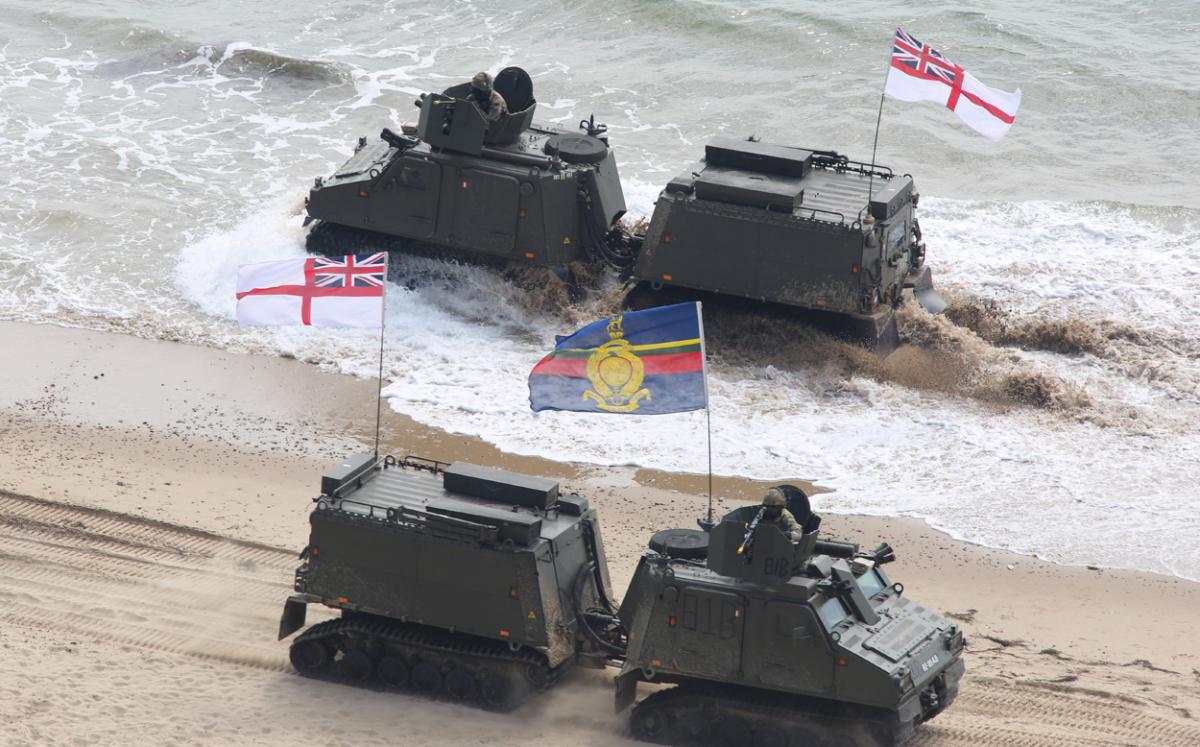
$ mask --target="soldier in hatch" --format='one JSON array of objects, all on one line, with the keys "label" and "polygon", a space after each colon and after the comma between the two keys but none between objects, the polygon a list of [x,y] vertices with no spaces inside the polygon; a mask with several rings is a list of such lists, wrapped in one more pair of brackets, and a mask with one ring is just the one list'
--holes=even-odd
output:
[{"label": "soldier in hatch", "polygon": [[495,122],[508,111],[506,102],[502,95],[494,90],[492,75],[485,72],[479,72],[472,78],[469,98],[482,113],[489,124]]},{"label": "soldier in hatch", "polygon": [[791,512],[786,507],[786,499],[784,493],[779,488],[771,488],[766,493],[762,501],[763,515],[760,523],[776,525],[792,542],[798,541],[802,535],[802,529]]}]

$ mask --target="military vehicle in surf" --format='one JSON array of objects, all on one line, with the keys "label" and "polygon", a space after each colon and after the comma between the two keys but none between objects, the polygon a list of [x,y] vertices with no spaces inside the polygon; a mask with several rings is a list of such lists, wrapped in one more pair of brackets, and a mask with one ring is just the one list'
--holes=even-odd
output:
[{"label": "military vehicle in surf", "polygon": [[629,305],[640,308],[696,297],[800,312],[819,325],[871,343],[895,337],[894,311],[910,288],[924,307],[937,314],[946,307],[933,287],[916,212],[918,197],[912,178],[885,167],[853,161],[835,152],[718,137],[706,145],[704,159],[667,184],[659,195],[646,231],[632,231],[624,220],[626,205],[606,126],[589,118],[575,131],[533,125],[536,102],[528,73],[512,66],[497,74],[494,86],[508,102],[509,112],[490,125],[467,97],[469,83],[420,96],[418,123],[397,133],[385,128],[378,139],[361,138],[353,156],[329,177],[317,179],[307,198],[308,249],[317,254],[388,251],[429,253],[467,261],[549,267],[570,284],[575,263],[609,268],[630,283]]},{"label": "military vehicle in surf", "polygon": [[[281,640],[304,627],[308,605],[320,605],[341,613],[298,634],[289,655],[300,674],[341,684],[405,691],[506,712],[553,686],[574,666],[615,669],[615,707],[630,710],[629,729],[640,740],[661,744],[774,745],[805,744],[898,745],[954,701],[963,671],[963,635],[956,625],[905,596],[882,568],[896,556],[886,544],[866,553],[853,544],[821,539],[820,522],[801,490],[782,485],[803,532],[797,542],[760,517],[761,506],[748,505],[727,514],[708,531],[672,528],[654,534],[619,605],[613,597],[597,512],[583,496],[563,494],[553,481],[460,463],[448,464],[414,458],[380,460],[368,455],[348,460],[325,475],[310,518],[311,534],[280,622]],[[639,683],[667,684],[638,701]]]}]

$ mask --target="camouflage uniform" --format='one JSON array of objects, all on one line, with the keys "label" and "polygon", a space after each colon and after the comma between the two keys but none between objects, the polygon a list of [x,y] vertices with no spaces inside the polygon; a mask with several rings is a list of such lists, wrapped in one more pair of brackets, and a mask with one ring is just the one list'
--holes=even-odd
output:
[{"label": "camouflage uniform", "polygon": [[797,541],[802,538],[803,531],[793,515],[786,507],[786,500],[781,490],[772,487],[767,493],[763,500],[763,506],[769,511],[773,508],[778,508],[780,511],[779,515],[774,517],[764,514],[761,524],[772,524],[782,531],[793,542]]},{"label": "camouflage uniform", "polygon": [[486,71],[475,74],[471,82],[470,98],[483,115],[489,124],[493,123],[508,112],[506,101],[501,94],[494,90],[492,77]]}]

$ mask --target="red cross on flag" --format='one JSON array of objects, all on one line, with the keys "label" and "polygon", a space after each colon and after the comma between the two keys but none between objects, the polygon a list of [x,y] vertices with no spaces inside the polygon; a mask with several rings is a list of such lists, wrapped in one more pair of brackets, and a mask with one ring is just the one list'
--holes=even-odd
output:
[{"label": "red cross on flag", "polygon": [[993,140],[1001,139],[1013,122],[1021,101],[1021,89],[1011,93],[988,87],[928,45],[923,44],[898,27],[895,34],[891,59],[885,86],[885,94],[905,102],[934,101],[953,111],[960,119],[977,131]]},{"label": "red cross on flag", "polygon": [[331,327],[381,328],[386,271],[386,253],[352,256],[300,258],[241,265],[238,271],[237,296],[237,316],[241,326],[266,326],[297,325]]}]

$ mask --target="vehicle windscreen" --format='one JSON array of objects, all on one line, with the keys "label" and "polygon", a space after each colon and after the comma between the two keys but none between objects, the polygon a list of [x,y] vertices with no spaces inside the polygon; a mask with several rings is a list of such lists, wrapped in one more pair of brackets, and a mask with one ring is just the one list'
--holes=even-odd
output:
[{"label": "vehicle windscreen", "polygon": [[871,569],[857,578],[857,584],[867,598],[870,599],[884,589],[884,583],[875,569]]},{"label": "vehicle windscreen", "polygon": [[836,625],[848,617],[848,612],[839,598],[835,597],[831,597],[821,604],[819,608],[819,614],[828,631],[832,630]]}]

